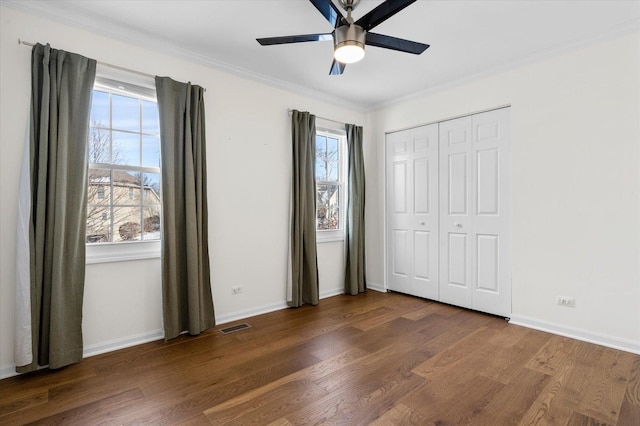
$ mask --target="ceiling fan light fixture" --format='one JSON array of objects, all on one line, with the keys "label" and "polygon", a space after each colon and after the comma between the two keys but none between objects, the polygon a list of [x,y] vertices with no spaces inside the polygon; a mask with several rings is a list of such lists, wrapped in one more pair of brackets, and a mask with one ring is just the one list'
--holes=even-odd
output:
[{"label": "ceiling fan light fixture", "polygon": [[334,52],[334,56],[336,60],[342,63],[347,64],[351,64],[359,61],[363,58],[365,54],[363,46],[356,43],[352,44],[348,44],[346,41],[342,46],[336,48]]},{"label": "ceiling fan light fixture", "polygon": [[334,35],[334,58],[338,61],[345,64],[349,64],[357,62],[363,59],[365,53],[364,49],[365,45],[365,32],[360,26],[353,24],[349,25],[346,25],[336,28]]}]

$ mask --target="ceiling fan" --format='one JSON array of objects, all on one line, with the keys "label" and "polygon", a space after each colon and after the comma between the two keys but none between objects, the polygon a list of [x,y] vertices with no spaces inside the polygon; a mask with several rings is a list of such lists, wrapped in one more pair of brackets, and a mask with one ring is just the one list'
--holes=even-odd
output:
[{"label": "ceiling fan", "polygon": [[331,0],[309,0],[335,29],[332,33],[326,33],[260,38],[256,39],[262,46],[304,42],[334,40],[334,57],[329,74],[334,75],[343,74],[346,64],[357,62],[363,58],[365,45],[380,47],[415,54],[422,54],[430,45],[371,32],[369,31],[417,0],[387,0],[382,3],[356,21],[352,18],[351,14],[361,0],[338,0],[341,6],[347,13],[346,18]]}]

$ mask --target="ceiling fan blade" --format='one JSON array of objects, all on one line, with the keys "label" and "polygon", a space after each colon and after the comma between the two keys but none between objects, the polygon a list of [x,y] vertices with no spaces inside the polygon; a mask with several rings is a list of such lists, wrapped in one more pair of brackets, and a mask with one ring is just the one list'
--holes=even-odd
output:
[{"label": "ceiling fan blade", "polygon": [[306,42],[319,41],[329,41],[334,39],[332,33],[323,33],[321,34],[310,34],[300,35],[284,36],[264,38],[260,38],[256,39],[260,44],[264,46],[281,44],[294,43]]},{"label": "ceiling fan blade", "polygon": [[344,64],[334,59],[330,70],[329,75],[341,75],[344,71],[346,64]]},{"label": "ceiling fan blade", "polygon": [[430,45],[417,42],[375,33],[368,32],[366,35],[366,45],[374,46],[419,55],[431,46]]},{"label": "ceiling fan blade", "polygon": [[367,32],[402,10],[403,9],[416,1],[417,0],[387,0],[369,12],[356,21],[355,24],[360,26]]},{"label": "ceiling fan blade", "polygon": [[331,0],[310,0],[311,2],[329,22],[335,28],[344,23],[346,23],[345,19],[341,13]]}]

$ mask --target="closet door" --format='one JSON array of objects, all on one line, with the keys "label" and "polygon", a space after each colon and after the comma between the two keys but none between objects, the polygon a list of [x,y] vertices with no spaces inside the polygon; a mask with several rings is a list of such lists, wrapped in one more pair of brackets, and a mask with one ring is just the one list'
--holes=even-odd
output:
[{"label": "closet door", "polygon": [[438,299],[439,288],[438,283],[438,182],[438,126],[436,124],[388,134],[386,142],[387,152],[387,201],[387,287],[392,290],[430,299]]},{"label": "closet door", "polygon": [[510,176],[509,109],[506,108],[440,123],[440,301],[499,315],[509,316],[511,312],[510,241]]}]

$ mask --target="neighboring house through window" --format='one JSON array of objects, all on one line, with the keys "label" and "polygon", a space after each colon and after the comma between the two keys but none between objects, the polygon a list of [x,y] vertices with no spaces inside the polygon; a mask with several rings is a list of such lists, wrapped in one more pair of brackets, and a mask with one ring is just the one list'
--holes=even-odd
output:
[{"label": "neighboring house through window", "polygon": [[161,240],[160,143],[158,112],[154,90],[135,86],[121,82],[97,78],[93,93],[88,144],[89,148],[88,195],[86,233],[86,242],[92,245],[103,243],[116,243]]},{"label": "neighboring house through window", "polygon": [[344,158],[346,135],[338,131],[318,129],[316,133],[316,155],[315,159],[316,177],[316,233],[318,242],[340,240],[344,239],[344,232],[345,188],[344,183],[346,170]]}]

